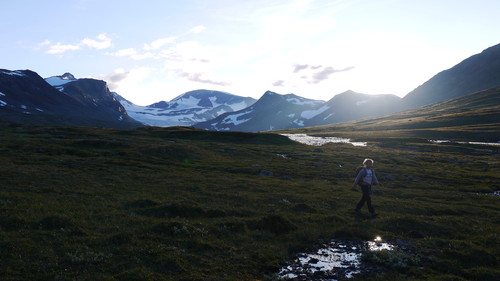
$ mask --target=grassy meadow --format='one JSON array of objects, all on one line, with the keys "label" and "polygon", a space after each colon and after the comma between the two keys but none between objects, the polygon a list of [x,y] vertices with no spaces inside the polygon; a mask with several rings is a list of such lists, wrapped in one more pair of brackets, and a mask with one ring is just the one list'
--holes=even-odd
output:
[{"label": "grassy meadow", "polygon": [[[356,138],[370,138],[368,147],[355,147],[348,144],[330,144],[317,148],[293,142],[278,134],[209,132],[187,128],[142,128],[134,130],[120,130],[89,128],[22,127],[10,126],[0,130],[0,280],[275,280],[279,268],[299,253],[333,239],[370,240],[379,234],[387,241],[404,240],[411,248],[409,252],[366,257],[366,261],[377,265],[381,270],[358,276],[348,280],[497,280],[500,275],[500,197],[484,195],[500,189],[500,147],[453,144],[433,144],[415,136],[394,132],[387,136],[358,133]],[[374,158],[378,177],[383,186],[373,194],[373,203],[380,216],[372,220],[365,208],[360,216],[352,210],[362,194],[350,190],[356,169],[366,157]]]}]

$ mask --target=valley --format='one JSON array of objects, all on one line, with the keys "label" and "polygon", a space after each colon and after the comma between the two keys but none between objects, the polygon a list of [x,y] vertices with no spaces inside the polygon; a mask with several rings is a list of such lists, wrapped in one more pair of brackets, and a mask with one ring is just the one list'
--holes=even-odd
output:
[{"label": "valley", "polygon": [[[498,60],[490,60],[500,49],[496,45],[437,75],[402,99],[391,95],[366,95],[347,90],[326,102],[313,100],[291,94],[283,95],[268,91],[257,101],[217,91],[201,90],[188,92],[168,102],[163,101],[144,107],[137,106],[109,91],[105,80],[77,79],[69,73],[44,79],[34,72],[27,70],[12,71],[0,69],[0,184],[0,275],[2,280],[98,280],[121,281],[148,280],[323,280],[497,280],[500,275],[499,201],[500,179],[500,91],[497,80]],[[374,158],[378,178],[382,184],[373,191],[373,202],[379,216],[373,219],[367,211],[353,212],[361,193],[351,190],[356,170],[365,158]],[[371,243],[388,246],[374,251]],[[481,75],[472,76],[477,66],[481,68]],[[461,89],[453,82],[462,77]],[[338,264],[339,257],[348,257]]]},{"label": "valley", "polygon": [[[363,262],[378,270],[353,274],[352,280],[495,280],[499,273],[499,198],[488,194],[500,189],[498,147],[472,146],[465,149],[459,144],[416,143],[420,148],[414,151],[406,149],[415,145],[405,134],[399,137],[393,132],[385,138],[377,136],[377,145],[326,144],[320,147],[304,145],[274,133],[213,132],[181,127],[163,128],[147,127],[130,130],[66,127],[28,127],[5,124],[0,133],[0,155],[3,172],[0,176],[0,250],[0,275],[6,280],[277,280],[279,269],[294,260],[297,254],[310,251],[333,239],[356,242],[371,240],[380,235],[388,243],[401,242],[411,246],[405,254],[365,256]],[[373,220],[364,209],[359,216],[352,211],[361,194],[350,190],[355,170],[366,156],[375,159],[375,168],[382,185],[372,197],[379,216]],[[360,139],[370,137],[371,131],[357,133]],[[386,147],[388,143],[399,143],[398,147]],[[396,258],[401,266],[393,267]]]},{"label": "valley", "polygon": [[500,1],[313,1],[291,0],[269,1],[125,1],[69,1],[48,5],[43,1],[2,1],[2,61],[0,77],[0,281],[456,281],[500,281],[500,45],[496,38]]}]

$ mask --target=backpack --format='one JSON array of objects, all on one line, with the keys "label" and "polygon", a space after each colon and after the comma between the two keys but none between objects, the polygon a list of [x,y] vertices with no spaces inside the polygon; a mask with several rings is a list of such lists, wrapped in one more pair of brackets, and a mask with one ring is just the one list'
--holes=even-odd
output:
[{"label": "backpack", "polygon": [[[356,178],[360,172],[364,169],[366,168],[363,166],[361,166],[357,168],[355,173],[354,178]],[[364,176],[366,175],[364,175],[360,177],[356,183],[357,185],[361,185],[363,182]]]}]

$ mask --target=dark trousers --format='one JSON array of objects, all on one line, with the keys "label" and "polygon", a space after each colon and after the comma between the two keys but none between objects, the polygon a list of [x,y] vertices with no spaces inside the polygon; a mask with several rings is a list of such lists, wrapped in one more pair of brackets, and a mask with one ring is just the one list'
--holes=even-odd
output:
[{"label": "dark trousers", "polygon": [[372,190],[371,189],[371,185],[361,185],[362,193],[362,197],[358,204],[357,203],[356,210],[358,211],[362,208],[365,203],[366,202],[369,212],[373,214],[375,211],[371,203],[371,194]]}]

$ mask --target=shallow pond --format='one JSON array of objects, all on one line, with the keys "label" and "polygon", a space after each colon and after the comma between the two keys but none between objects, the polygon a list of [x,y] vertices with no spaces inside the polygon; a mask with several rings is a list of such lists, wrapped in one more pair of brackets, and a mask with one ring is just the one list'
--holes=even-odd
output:
[{"label": "shallow pond", "polygon": [[378,237],[372,241],[362,241],[360,242],[343,240],[334,240],[315,251],[311,253],[305,253],[299,254],[297,259],[288,265],[282,267],[278,275],[278,280],[329,280],[333,281],[339,278],[350,278],[366,269],[363,265],[361,259],[363,252],[368,251],[380,251],[385,250],[390,251],[394,250],[396,246],[386,242],[382,242],[382,238]]},{"label": "shallow pond", "polygon": [[294,141],[309,145],[316,146],[321,146],[328,143],[346,143],[351,144],[355,146],[365,146],[368,144],[365,142],[353,142],[349,139],[347,138],[329,137],[318,137],[310,136],[306,134],[281,134],[289,138]]}]

